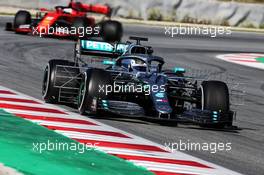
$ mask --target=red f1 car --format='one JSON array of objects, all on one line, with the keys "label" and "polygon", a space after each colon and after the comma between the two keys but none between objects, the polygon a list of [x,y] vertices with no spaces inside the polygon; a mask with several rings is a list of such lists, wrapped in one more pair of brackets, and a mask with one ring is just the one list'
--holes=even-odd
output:
[{"label": "red f1 car", "polygon": [[110,41],[116,41],[121,39],[123,30],[122,29],[122,25],[117,21],[107,20],[103,20],[96,24],[94,17],[87,16],[87,13],[95,13],[104,15],[110,19],[112,10],[109,6],[105,5],[95,4],[96,5],[88,4],[84,4],[80,2],[75,2],[71,1],[68,6],[56,6],[54,11],[49,11],[46,9],[40,9],[40,12],[37,12],[36,17],[32,19],[32,15],[27,11],[21,10],[16,13],[13,24],[8,22],[6,25],[6,30],[11,30],[17,33],[22,34],[28,34],[30,33],[34,35],[45,36],[77,37],[94,36],[100,36],[104,39]]}]

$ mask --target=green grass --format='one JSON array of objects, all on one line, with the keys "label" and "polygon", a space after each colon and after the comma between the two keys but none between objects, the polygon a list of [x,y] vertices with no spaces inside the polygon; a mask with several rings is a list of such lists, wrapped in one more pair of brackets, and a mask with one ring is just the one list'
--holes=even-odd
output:
[{"label": "green grass", "polygon": [[33,143],[37,144],[38,143],[43,145],[45,143],[62,143],[72,145],[76,145],[79,149],[81,145],[77,142],[55,132],[26,120],[19,118],[0,109],[0,162],[9,167],[11,167],[24,174],[33,175],[52,175],[56,174],[67,175],[137,175],[150,175],[154,174],[141,167],[135,166],[134,164],[94,149],[85,150],[84,152],[79,152],[75,150],[46,150],[41,152],[33,147]]}]

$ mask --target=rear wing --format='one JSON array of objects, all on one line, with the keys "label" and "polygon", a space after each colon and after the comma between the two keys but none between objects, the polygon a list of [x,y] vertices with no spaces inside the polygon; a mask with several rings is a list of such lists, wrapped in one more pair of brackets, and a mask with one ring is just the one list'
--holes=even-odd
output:
[{"label": "rear wing", "polygon": [[69,6],[74,9],[80,12],[89,12],[101,14],[108,16],[111,16],[112,9],[107,5],[96,4],[92,5],[94,4],[85,4],[78,2],[70,2]]},{"label": "rear wing", "polygon": [[81,52],[82,55],[88,55],[101,56],[105,57],[116,58],[120,56],[125,53],[128,46],[128,44],[122,43],[116,43],[112,44],[107,42],[94,40],[80,40],[80,44]]}]

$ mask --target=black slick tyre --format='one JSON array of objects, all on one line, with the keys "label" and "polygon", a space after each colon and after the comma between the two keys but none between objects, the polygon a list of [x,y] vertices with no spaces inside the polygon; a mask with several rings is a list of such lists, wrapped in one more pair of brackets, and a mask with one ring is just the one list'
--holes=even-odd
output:
[{"label": "black slick tyre", "polygon": [[[45,68],[42,86],[42,97],[46,103],[58,103],[59,101],[59,94],[60,88],[57,88],[64,85],[65,84],[67,84],[67,86],[75,88],[78,87],[79,82],[76,80],[71,80],[71,77],[78,76],[79,72],[80,71],[76,68],[72,68],[76,65],[74,63],[66,60],[60,60],[52,59],[54,60],[50,60]],[[67,94],[69,94],[74,90],[69,89]],[[64,67],[56,67],[58,66],[66,66]],[[61,69],[64,71],[59,71]]]},{"label": "black slick tyre", "polygon": [[[32,20],[31,18],[31,14],[27,11],[21,10],[17,12],[14,19],[14,26],[13,26],[16,31],[17,27],[18,29],[20,25],[30,25]],[[25,34],[25,32],[15,32],[21,34]]]},{"label": "black slick tyre", "polygon": [[109,72],[106,71],[101,69],[88,69],[83,75],[79,91],[78,100],[77,99],[78,109],[79,113],[83,115],[84,114],[86,113],[96,115],[97,111],[98,101],[103,99],[107,99],[108,96],[107,96],[106,92],[102,91],[100,87],[105,87],[112,84],[112,78]]}]

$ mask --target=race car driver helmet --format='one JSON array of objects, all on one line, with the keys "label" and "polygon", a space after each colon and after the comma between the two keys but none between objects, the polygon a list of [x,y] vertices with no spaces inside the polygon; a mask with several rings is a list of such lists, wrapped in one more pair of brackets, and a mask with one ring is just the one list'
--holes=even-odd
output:
[{"label": "race car driver helmet", "polygon": [[126,59],[125,61],[124,59],[123,65],[129,69],[130,71],[134,71],[145,72],[147,71],[147,66],[144,62],[140,60],[130,59]]},{"label": "race car driver helmet", "polygon": [[139,60],[135,60],[131,59],[130,64],[130,68],[134,71],[142,72],[146,72],[147,71],[147,67],[146,63],[142,62],[144,61]]}]

